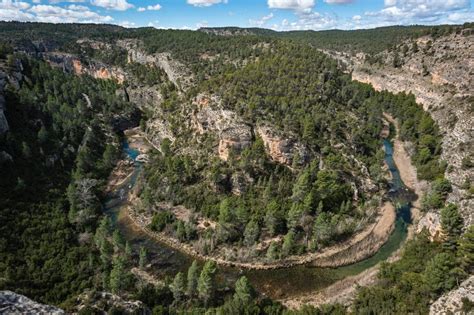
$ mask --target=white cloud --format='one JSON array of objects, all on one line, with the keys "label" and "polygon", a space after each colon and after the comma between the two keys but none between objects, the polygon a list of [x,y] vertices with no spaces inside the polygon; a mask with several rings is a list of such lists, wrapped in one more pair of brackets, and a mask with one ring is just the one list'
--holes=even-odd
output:
[{"label": "white cloud", "polygon": [[[83,3],[87,1],[85,0],[49,0],[49,3],[53,4],[62,3],[60,2],[75,3]],[[40,2],[39,0],[38,2]]]},{"label": "white cloud", "polygon": [[303,10],[308,10],[315,6],[315,1],[313,0],[268,0],[268,6],[271,8],[282,9]]},{"label": "white cloud", "polygon": [[162,8],[160,4],[155,4],[157,5],[149,5],[145,8],[146,7],[140,7],[136,10],[139,12],[143,12],[147,10],[152,11],[157,11],[161,9]]},{"label": "white cloud", "polygon": [[261,27],[267,23],[267,21],[271,20],[274,16],[273,13],[271,13],[269,14],[264,16],[259,19],[255,20],[251,19],[249,19],[249,24],[253,26],[256,26]]},{"label": "white cloud", "polygon": [[324,0],[325,3],[332,4],[346,4],[351,3],[355,0]]},{"label": "white cloud", "polygon": [[204,20],[202,21],[201,21],[197,23],[196,24],[196,28],[203,28],[208,27],[208,21]]},{"label": "white cloud", "polygon": [[0,10],[25,10],[29,8],[30,6],[30,4],[26,2],[20,1],[5,0],[1,0],[0,3]]},{"label": "white cloud", "polygon": [[328,14],[322,14],[318,12],[313,11],[309,12],[297,12],[296,16],[298,17],[296,21],[291,22],[286,19],[282,20],[281,24],[275,29],[283,31],[294,30],[318,30],[339,28],[339,19],[335,16]]},{"label": "white cloud", "polygon": [[102,7],[108,9],[120,11],[124,11],[134,7],[134,5],[127,2],[127,0],[91,0],[91,4],[95,6]]},{"label": "white cloud", "polygon": [[63,8],[58,6],[48,5],[36,5],[27,11],[30,13],[34,13],[34,18],[31,20],[43,22],[58,23],[108,23],[114,20],[109,16],[104,16],[100,15],[96,12],[94,12],[83,6],[72,6],[72,5],[67,8]]},{"label": "white cloud", "polygon": [[31,14],[23,11],[17,7],[13,6],[11,6],[11,3],[7,3],[10,1],[1,1],[0,4],[0,20],[5,21],[30,21],[35,17]]},{"label": "white cloud", "polygon": [[67,8],[71,10],[80,11],[89,11],[89,8],[85,6],[72,4],[73,5],[69,5]]},{"label": "white cloud", "polygon": [[398,0],[384,0],[385,7],[386,6],[392,6],[396,5],[397,1]]},{"label": "white cloud", "polygon": [[356,21],[360,21],[362,19],[361,15],[354,15],[352,18],[352,20]]},{"label": "white cloud", "polygon": [[385,7],[382,10],[374,12],[367,12],[365,15],[376,18],[381,22],[390,22],[398,24],[413,24],[417,23],[424,24],[429,24],[440,23],[455,12],[464,11],[470,11],[470,0],[384,0]]},{"label": "white cloud", "polygon": [[161,9],[161,5],[159,4],[155,4],[157,5],[151,5],[147,6],[147,9],[150,10],[154,10],[156,11]]},{"label": "white cloud", "polygon": [[117,24],[119,25],[127,28],[131,28],[136,27],[136,24],[134,22],[126,21],[122,21]]},{"label": "white cloud", "polygon": [[187,0],[187,3],[194,6],[199,7],[208,7],[216,4],[223,3],[225,4],[229,1],[225,0]]}]

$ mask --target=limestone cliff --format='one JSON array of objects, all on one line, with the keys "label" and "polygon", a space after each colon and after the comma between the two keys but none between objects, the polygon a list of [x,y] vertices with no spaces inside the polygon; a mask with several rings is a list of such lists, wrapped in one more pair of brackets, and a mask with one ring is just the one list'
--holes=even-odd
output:
[{"label": "limestone cliff", "polygon": [[118,46],[127,50],[128,54],[128,62],[134,62],[142,64],[154,64],[164,70],[168,77],[168,79],[178,87],[184,90],[192,84],[193,77],[192,75],[183,64],[172,58],[170,53],[164,52],[163,53],[147,54],[142,47],[141,43],[137,40],[128,39],[126,40],[120,40],[116,42]]},{"label": "limestone cliff", "polygon": [[296,163],[300,165],[306,163],[309,158],[309,153],[306,147],[297,141],[295,138],[281,135],[268,125],[261,125],[257,127],[257,132],[263,141],[267,152],[274,161],[290,166],[293,164],[295,158],[299,159]]},{"label": "limestone cliff", "polygon": [[472,224],[474,220],[473,216],[474,202],[469,189],[474,181],[474,168],[466,165],[466,161],[472,160],[474,153],[474,116],[473,112],[474,90],[474,35],[465,34],[453,34],[435,39],[428,36],[417,39],[416,49],[411,41],[404,44],[410,49],[400,57],[400,67],[393,67],[393,52],[384,52],[379,57],[382,63],[372,65],[365,61],[365,55],[359,54],[350,57],[342,53],[326,52],[338,60],[352,71],[353,80],[369,83],[377,90],[386,90],[396,93],[405,92],[414,94],[417,101],[432,115],[443,133],[442,158],[449,166],[445,175],[453,185],[453,191],[448,198],[448,202],[453,202],[459,205],[462,214],[466,225]]},{"label": "limestone cliff", "polygon": [[[443,295],[439,298],[431,305],[430,310],[430,315],[464,314],[467,314],[462,311],[463,302],[463,298],[471,301],[471,303],[474,302],[474,276],[472,276],[460,284],[460,286],[456,289]],[[472,311],[468,313],[471,314]]]},{"label": "limestone cliff", "polygon": [[252,130],[250,126],[244,123],[240,117],[233,111],[223,109],[217,96],[210,96],[199,94],[192,103],[196,108],[191,115],[191,126],[195,129],[197,133],[202,134],[209,132],[216,133],[219,139],[218,150],[218,155],[222,160],[227,161],[231,153],[239,154],[242,150],[251,145],[252,139]]}]

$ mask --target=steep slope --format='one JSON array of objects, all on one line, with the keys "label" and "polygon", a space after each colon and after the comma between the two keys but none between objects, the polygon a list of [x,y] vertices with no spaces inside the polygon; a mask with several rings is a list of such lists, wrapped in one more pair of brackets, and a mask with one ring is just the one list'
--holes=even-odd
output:
[{"label": "steep slope", "polygon": [[453,185],[453,191],[449,194],[448,202],[453,202],[459,205],[467,226],[473,223],[473,217],[474,201],[472,197],[474,177],[473,159],[474,151],[474,118],[472,105],[474,96],[474,44],[474,37],[469,28],[460,33],[456,33],[436,38],[429,36],[420,37],[415,41],[408,41],[400,45],[393,51],[384,52],[374,58],[384,62],[368,63],[363,53],[353,58],[343,53],[331,54],[345,63],[351,70],[353,79],[371,84],[378,90],[387,90],[396,93],[413,93],[419,103],[423,105],[424,110],[428,111],[436,121],[443,135],[442,147],[443,151],[441,158],[446,161],[448,165],[445,176]]}]

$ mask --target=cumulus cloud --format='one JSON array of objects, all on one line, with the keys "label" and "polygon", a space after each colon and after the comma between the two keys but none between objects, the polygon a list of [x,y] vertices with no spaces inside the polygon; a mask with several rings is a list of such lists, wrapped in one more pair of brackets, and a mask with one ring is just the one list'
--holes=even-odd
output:
[{"label": "cumulus cloud", "polygon": [[[61,7],[53,5],[37,4],[32,6],[28,3],[20,1],[2,0],[0,2],[0,20],[11,21],[32,21],[58,23],[109,23],[113,21],[112,16],[104,16],[92,11],[86,6],[72,4],[66,7]],[[74,1],[65,1],[69,3]]]},{"label": "cumulus cloud", "polygon": [[63,8],[58,6],[48,5],[36,5],[29,9],[28,11],[34,14],[34,21],[57,23],[107,23],[113,21],[113,18],[109,16],[102,16],[97,13],[90,10],[86,7],[82,6],[72,6],[72,5],[67,8]]},{"label": "cumulus cloud", "polygon": [[285,19],[279,24],[275,24],[272,28],[276,30],[284,31],[295,30],[318,30],[339,28],[339,24],[340,20],[335,15],[323,13],[312,11],[310,12],[305,11],[297,13],[297,21],[289,21]]},{"label": "cumulus cloud", "polygon": [[271,8],[280,9],[284,9],[301,10],[299,11],[306,10],[310,10],[315,5],[315,1],[313,0],[268,0],[268,6]]},{"label": "cumulus cloud", "polygon": [[329,4],[346,4],[351,3],[355,0],[325,0],[323,1]]},{"label": "cumulus cloud", "polygon": [[122,21],[117,24],[119,25],[127,28],[131,28],[136,27],[136,24],[134,22],[126,21]]},{"label": "cumulus cloud", "polygon": [[370,17],[375,17],[381,22],[394,22],[403,24],[426,23],[440,23],[455,12],[470,12],[470,0],[384,0],[385,7],[382,10],[374,12],[367,12],[366,15]]},{"label": "cumulus cloud", "polygon": [[187,3],[194,6],[199,7],[208,7],[217,4],[221,3],[225,3],[225,4],[229,1],[225,0],[187,0]]},{"label": "cumulus cloud", "polygon": [[264,16],[259,19],[256,20],[252,19],[249,20],[249,24],[255,26],[261,27],[267,23],[267,21],[271,20],[274,17],[273,13],[271,13],[269,14]]},{"label": "cumulus cloud", "polygon": [[24,11],[30,7],[30,4],[25,2],[20,1],[4,0],[0,0],[0,20],[9,21],[15,20],[18,21],[28,21],[33,19],[34,17],[33,15]]},{"label": "cumulus cloud", "polygon": [[[63,2],[64,4],[64,2],[71,3],[83,3],[87,1],[85,0],[49,0],[50,5],[51,4],[55,4]],[[40,3],[40,1],[39,0],[36,2]],[[35,2],[34,0],[33,2]]]},{"label": "cumulus cloud", "polygon": [[157,5],[149,5],[146,7],[139,7],[136,11],[143,12],[147,10],[152,11],[157,11],[161,9],[162,8],[160,4],[155,4]]},{"label": "cumulus cloud", "polygon": [[29,8],[30,6],[30,4],[26,2],[20,1],[5,0],[1,0],[0,5],[0,10],[24,10]]},{"label": "cumulus cloud", "polygon": [[123,11],[127,10],[134,7],[134,5],[127,2],[127,0],[91,0],[91,4],[95,6],[101,7],[112,10]]}]

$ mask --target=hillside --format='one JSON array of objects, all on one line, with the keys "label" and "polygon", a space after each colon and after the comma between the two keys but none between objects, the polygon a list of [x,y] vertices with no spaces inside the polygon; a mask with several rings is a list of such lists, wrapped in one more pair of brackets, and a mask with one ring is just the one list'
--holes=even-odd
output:
[{"label": "hillside", "polygon": [[[468,27],[397,27],[351,32],[344,31],[279,33],[262,29],[208,28],[197,31],[159,30],[151,28],[126,29],[107,25],[0,23],[0,144],[1,198],[0,289],[18,292],[38,301],[60,306],[67,311],[115,310],[136,306],[158,314],[183,311],[278,314],[289,313],[280,303],[264,296],[278,276],[259,282],[256,292],[242,270],[253,279],[266,278],[261,271],[275,270],[294,274],[310,266],[337,267],[365,261],[382,249],[395,231],[406,231],[410,221],[421,228],[408,227],[407,242],[403,238],[387,257],[391,263],[374,264],[365,283],[370,286],[359,288],[339,274],[325,284],[349,293],[343,303],[306,309],[312,314],[381,313],[394,308],[403,313],[426,313],[437,297],[450,298],[450,292],[472,272],[472,136],[473,36]],[[379,44],[364,52],[359,51],[371,37]],[[387,50],[389,37],[396,33],[398,45]],[[309,303],[318,293],[308,289],[303,296]],[[386,159],[393,145],[394,166]],[[393,182],[399,171],[401,179],[396,188]],[[133,228],[124,231],[123,221]],[[420,229],[427,225],[432,235]],[[189,256],[199,261],[191,265]]]}]

